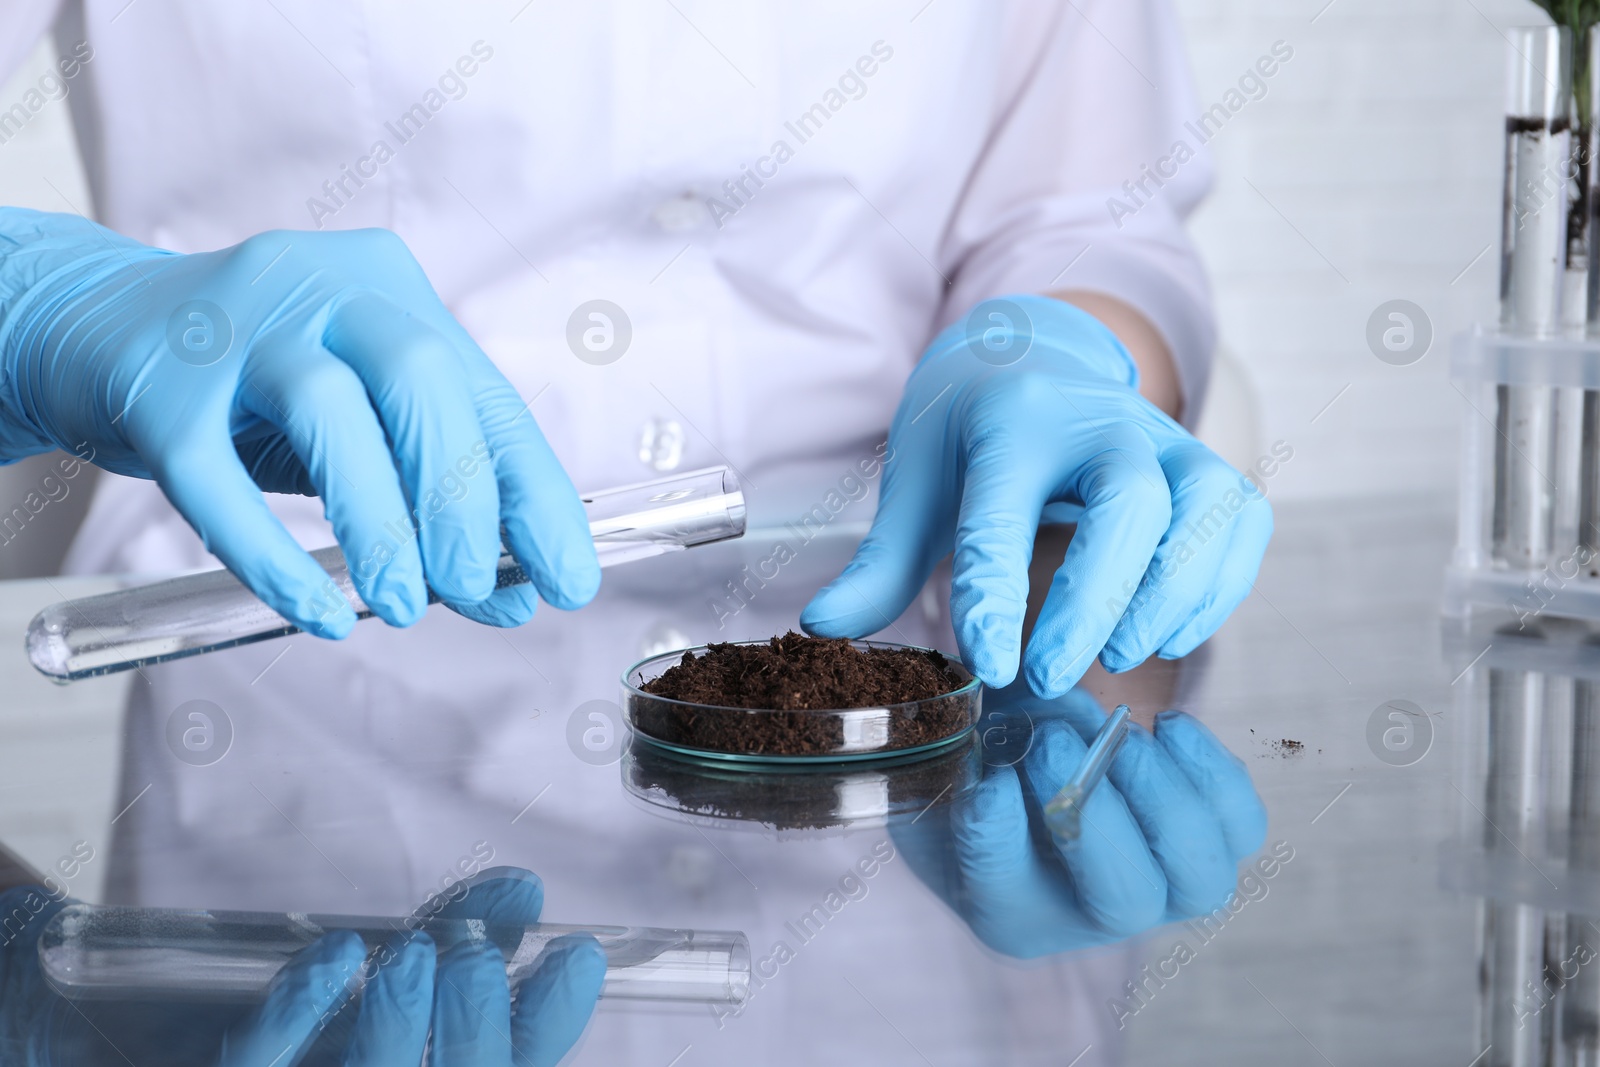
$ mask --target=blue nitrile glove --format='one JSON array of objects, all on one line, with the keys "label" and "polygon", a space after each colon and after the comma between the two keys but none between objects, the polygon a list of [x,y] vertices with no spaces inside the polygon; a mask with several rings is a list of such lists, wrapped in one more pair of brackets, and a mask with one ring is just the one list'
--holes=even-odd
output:
[{"label": "blue nitrile glove", "polygon": [[[225,1067],[278,1067],[330,1063],[367,1067],[420,1063],[427,1047],[434,1067],[479,1067],[487,1064],[556,1065],[577,1040],[593,1011],[605,973],[605,956],[594,938],[572,935],[551,941],[533,974],[523,981],[513,999],[506,980],[502,945],[457,946],[437,959],[433,941],[422,932],[399,932],[383,947],[368,956],[355,933],[332,931],[300,951],[275,977],[265,1000],[255,1008],[163,1001],[69,1003],[54,992],[40,972],[36,944],[40,932],[64,902],[50,901],[38,887],[27,887],[0,895],[0,916],[36,912],[0,950],[0,1062],[27,1067],[94,1067],[143,1061]],[[526,925],[539,920],[543,886],[531,872],[502,866],[446,891],[453,900],[437,911],[439,916]]]},{"label": "blue nitrile glove", "polygon": [[[390,624],[409,625],[426,610],[426,584],[463,615],[500,626],[526,622],[540,596],[565,609],[587,603],[598,587],[599,571],[581,502],[516,391],[448,312],[401,240],[389,231],[267,232],[220,251],[185,256],[142,245],[75,216],[0,208],[0,462],[60,447],[117,473],[154,479],[217,556],[271,607],[314,635],[341,638],[355,622],[354,613],[269,511],[260,491],[319,494],[363,600]],[[505,539],[533,585],[493,591],[503,523]]]},{"label": "blue nitrile glove", "polygon": [[98,999],[74,1003],[57,994],[41,971],[36,942],[51,918],[70,901],[54,899],[43,887],[25,886],[0,894],[0,914],[14,921],[0,942],[0,1063],[22,1067],[97,1067],[138,1062],[227,1067],[288,1067],[300,1063],[327,1020],[349,1001],[351,977],[359,974],[365,956],[360,938],[349,931],[323,936],[301,951],[275,977],[265,1000],[252,1012],[233,1005],[149,1001],[125,1003]]},{"label": "blue nitrile glove", "polygon": [[[1050,702],[1035,698],[1021,684],[989,695],[982,732],[1003,734],[1005,745],[986,745],[986,774],[972,795],[891,831],[908,864],[990,948],[1012,957],[1029,958],[1117,941],[1166,922],[1205,915],[1226,904],[1236,885],[1239,862],[1262,847],[1267,815],[1244,766],[1195,718],[1176,711],[1158,714],[1154,733],[1134,725],[1108,774],[1083,807],[1081,838],[1063,847],[1043,827],[1041,809],[1076,771],[1106,713],[1081,689]],[[994,759],[1007,750],[1019,760],[1015,766]]]},{"label": "blue nitrile glove", "polygon": [[[488,1067],[499,1063],[544,1067],[558,1063],[580,1037],[595,1007],[607,963],[598,942],[588,935],[568,935],[549,942],[534,973],[523,981],[513,997],[506,980],[506,959],[517,945],[462,944],[440,955],[433,971],[434,946],[424,935],[425,951],[402,944],[400,935],[394,961],[379,968],[366,989],[345,1063],[349,1067],[383,1067],[390,1064],[419,1062],[431,1030],[431,1063],[439,1067]],[[543,884],[532,872],[512,867],[491,868],[443,892],[446,903],[431,914],[441,918],[472,919],[519,928],[537,922],[543,906]],[[385,984],[386,972],[397,971],[397,979]],[[417,1007],[427,1005],[431,995],[431,1015]]]},{"label": "blue nitrile glove", "polygon": [[[1110,671],[1128,670],[1155,652],[1168,659],[1184,656],[1212,634],[1251,588],[1272,529],[1270,509],[1257,488],[1138,394],[1135,363],[1121,343],[1094,317],[1066,303],[1035,295],[984,302],[934,340],[911,375],[891,428],[880,503],[871,531],[844,572],[805,607],[800,624],[815,635],[859,637],[885,628],[910,605],[938,561],[954,551],[951,607],[956,637],[965,663],[989,686],[1007,686],[1019,671],[1041,696],[1059,696],[1073,686],[1098,654]],[[1033,539],[1046,505],[1081,506],[1076,535],[1053,582],[1024,657],[1020,647]]]}]

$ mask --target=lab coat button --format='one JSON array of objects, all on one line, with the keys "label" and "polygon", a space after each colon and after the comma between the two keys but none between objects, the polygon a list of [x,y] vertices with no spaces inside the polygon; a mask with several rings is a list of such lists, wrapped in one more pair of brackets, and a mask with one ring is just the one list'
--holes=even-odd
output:
[{"label": "lab coat button", "polygon": [[638,454],[641,461],[656,471],[667,472],[678,468],[682,461],[684,448],[684,432],[680,423],[673,419],[653,418],[642,427]]},{"label": "lab coat button", "polygon": [[653,219],[662,230],[669,233],[682,233],[700,228],[709,218],[706,206],[702,199],[689,192],[660,203],[652,212]]}]

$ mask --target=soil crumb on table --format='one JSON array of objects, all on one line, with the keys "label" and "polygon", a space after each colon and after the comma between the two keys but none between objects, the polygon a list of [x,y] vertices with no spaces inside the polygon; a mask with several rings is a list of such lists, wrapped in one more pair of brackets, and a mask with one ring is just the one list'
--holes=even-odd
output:
[{"label": "soil crumb on table", "polygon": [[[1290,758],[1302,755],[1307,751],[1304,743],[1300,741],[1286,738],[1274,739],[1266,739],[1256,738],[1273,753],[1285,758]],[[1249,732],[1253,735],[1257,733],[1254,728],[1250,728]],[[1321,753],[1323,749],[1319,748],[1316,752]]]},{"label": "soil crumb on table", "polygon": [[791,631],[762,645],[725,643],[709,645],[699,657],[686,651],[681,662],[641,688],[653,695],[690,703],[764,710],[830,710],[880,706],[928,699],[960,688],[965,683],[939,652],[913,649],[857,649],[846,640],[804,636]]}]

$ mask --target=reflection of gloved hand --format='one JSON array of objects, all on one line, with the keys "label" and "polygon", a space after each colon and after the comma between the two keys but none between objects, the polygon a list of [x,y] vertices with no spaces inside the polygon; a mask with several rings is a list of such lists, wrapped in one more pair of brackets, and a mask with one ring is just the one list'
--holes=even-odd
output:
[{"label": "reflection of gloved hand", "polygon": [[[586,934],[558,937],[547,946],[533,975],[523,981],[513,999],[506,980],[506,956],[516,945],[460,944],[438,957],[437,972],[433,973],[434,946],[423,936],[426,948],[404,945],[393,962],[381,968],[367,988],[347,1064],[377,1067],[388,1064],[420,1062],[429,1029],[426,1011],[429,989],[432,995],[432,1064],[445,1065],[533,1064],[537,1067],[556,1064],[581,1036],[597,1000],[605,972],[605,957],[598,943]],[[483,872],[466,882],[467,893],[437,911],[439,918],[475,919],[519,928],[537,922],[543,905],[542,882],[529,871],[500,866]],[[396,966],[401,974],[375,1002],[373,988]]]},{"label": "reflection of gloved hand", "polygon": [[[898,847],[916,872],[992,949],[1016,957],[1033,957],[1122,939],[1164,922],[1201,915],[1224,905],[1235,886],[1239,861],[1262,847],[1267,815],[1243,765],[1198,720],[1177,711],[1159,714],[1154,733],[1134,726],[1104,780],[1083,808],[1082,837],[1064,848],[1044,831],[1040,811],[1076,770],[1105,714],[1082,689],[1054,701],[1037,700],[1017,686],[992,695],[984,720],[1008,723],[985,733],[1003,735],[1006,745],[988,744],[984,779],[970,796],[893,831]],[[1015,768],[994,759],[1007,749],[1026,752]]]},{"label": "reflection of gloved hand", "polygon": [[[1021,296],[986,303],[935,339],[911,376],[888,436],[891,454],[873,527],[845,572],[810,603],[800,617],[807,631],[826,636],[860,636],[886,628],[913,600],[937,562],[954,550],[951,612],[963,660],[989,686],[1007,686],[1021,668],[1036,694],[1058,697],[1076,683],[1098,653],[1108,670],[1128,669],[1155,653],[1171,659],[1187,654],[1213,633],[1249,591],[1271,532],[1271,510],[1253,486],[1137,393],[1137,370],[1123,345],[1091,315],[1052,298]],[[1032,544],[1047,504],[1082,505],[1077,533],[1056,575],[1026,652],[1020,648]]]},{"label": "reflection of gloved hand", "polygon": [[53,899],[42,886],[26,886],[0,894],[0,914],[10,919],[0,951],[0,1062],[19,1067],[98,1067],[149,1058],[171,1064],[216,1064],[238,1067],[276,1063],[286,1067],[297,1062],[319,1026],[346,999],[346,980],[360,971],[364,955],[359,937],[350,933],[336,933],[314,941],[279,972],[265,1001],[250,1015],[232,1006],[155,1003],[124,1004],[104,1001],[69,1002],[55,993],[40,969],[36,946],[42,930],[67,901]]},{"label": "reflection of gloved hand", "polygon": [[[282,1067],[324,1061],[361,1067],[420,1062],[431,1033],[431,1062],[440,1067],[470,1067],[498,1063],[555,1065],[581,1035],[595,1003],[605,971],[604,955],[592,937],[564,937],[551,942],[534,973],[517,989],[515,1018],[501,947],[489,944],[457,946],[436,959],[434,943],[422,932],[399,934],[369,957],[356,934],[334,930],[302,950],[276,976],[265,1000],[253,1009],[183,1003],[68,1002],[54,993],[40,973],[35,947],[39,934],[62,903],[48,903],[0,951],[0,1062],[35,1067],[95,1067],[151,1057],[153,1062],[240,1067]],[[536,922],[542,906],[543,888],[531,872],[499,867],[473,878],[466,893],[436,913],[442,917],[482,919],[520,925]],[[0,895],[0,915],[30,914],[45,898],[41,889],[30,887]],[[359,1004],[350,1000],[355,989],[362,989]]]},{"label": "reflection of gloved hand", "polygon": [[[580,500],[515,390],[447,311],[403,243],[389,231],[265,233],[218,252],[185,256],[147,247],[77,217],[0,208],[0,461],[62,447],[115,472],[155,480],[215,554],[270,606],[312,634],[340,638],[356,621],[344,598],[325,593],[326,576],[269,512],[259,490],[319,495],[365,602],[388,623],[407,626],[426,609],[426,582],[452,607],[479,621],[512,626],[528,619],[539,595],[564,608],[586,603],[598,587],[599,571]],[[505,539],[534,585],[493,591],[503,523]]]}]

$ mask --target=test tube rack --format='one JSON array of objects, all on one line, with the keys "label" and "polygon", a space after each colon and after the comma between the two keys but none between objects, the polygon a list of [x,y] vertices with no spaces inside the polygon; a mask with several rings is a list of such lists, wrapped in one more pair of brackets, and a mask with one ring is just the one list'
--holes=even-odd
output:
[{"label": "test tube rack", "polygon": [[1453,338],[1450,369],[1452,384],[1463,400],[1457,542],[1445,579],[1443,611],[1447,617],[1466,618],[1485,608],[1510,612],[1519,627],[1543,617],[1600,620],[1600,340],[1577,335],[1528,337],[1477,328]]}]

